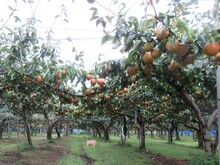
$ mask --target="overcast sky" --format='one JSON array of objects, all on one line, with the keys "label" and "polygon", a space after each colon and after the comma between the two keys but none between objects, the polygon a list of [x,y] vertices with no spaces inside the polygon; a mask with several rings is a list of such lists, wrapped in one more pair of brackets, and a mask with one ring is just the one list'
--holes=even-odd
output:
[{"label": "overcast sky", "polygon": [[[63,60],[67,60],[71,61],[74,57],[71,51],[73,46],[75,46],[77,51],[85,51],[85,65],[89,68],[96,61],[99,54],[104,54],[105,59],[111,59],[124,57],[117,51],[112,51],[111,49],[112,45],[108,44],[101,46],[101,39],[103,35],[101,26],[96,27],[95,22],[90,20],[92,12],[88,9],[94,5],[87,4],[87,0],[74,0],[74,4],[71,0],[58,0],[60,1],[52,0],[32,0],[35,3],[24,3],[23,0],[17,0],[17,8],[19,10],[15,12],[15,15],[19,16],[24,24],[27,18],[31,17],[34,13],[37,19],[41,20],[42,22],[37,24],[38,34],[40,37],[45,38],[45,31],[49,29],[52,25],[52,30],[54,31],[53,38],[58,40],[62,42],[60,46],[61,50],[61,56]],[[143,8],[140,7],[140,0],[127,0],[126,5],[131,8],[128,14],[139,17],[143,16]],[[0,5],[1,17],[3,21],[7,19],[10,13],[10,11],[7,6],[15,7],[14,0],[1,0]],[[61,4],[64,4],[66,10],[68,23],[64,23],[58,18],[55,23],[54,17],[61,13]],[[201,10],[207,9],[211,9],[213,6],[213,0],[200,0],[201,4]],[[166,3],[168,3],[168,0],[160,0],[160,2],[156,8],[161,11],[166,11],[167,9]],[[107,8],[110,6],[110,0],[97,0]],[[100,15],[105,15],[109,12],[102,8],[101,9],[99,5],[93,4],[100,9]],[[11,19],[7,24],[7,26],[14,26],[14,19]],[[69,37],[72,38],[72,43],[65,40]],[[117,13],[118,7],[116,8],[111,7],[114,12]]]}]

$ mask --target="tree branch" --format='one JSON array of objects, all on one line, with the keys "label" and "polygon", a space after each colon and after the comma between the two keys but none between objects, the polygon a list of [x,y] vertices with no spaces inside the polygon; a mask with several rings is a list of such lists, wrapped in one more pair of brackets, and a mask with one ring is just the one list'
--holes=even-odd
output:
[{"label": "tree branch", "polygon": [[212,125],[216,118],[217,112],[218,114],[218,109],[216,109],[211,115],[208,120],[207,126],[209,130],[211,126]]}]

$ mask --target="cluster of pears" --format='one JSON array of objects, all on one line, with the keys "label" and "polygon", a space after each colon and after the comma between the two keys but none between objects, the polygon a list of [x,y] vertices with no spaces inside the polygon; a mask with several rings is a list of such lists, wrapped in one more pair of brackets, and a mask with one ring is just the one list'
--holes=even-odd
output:
[{"label": "cluster of pears", "polygon": [[143,48],[145,52],[142,57],[141,59],[144,64],[144,68],[143,69],[145,74],[150,74],[152,71],[152,64],[154,60],[155,59],[160,57],[161,55],[162,54],[160,49],[153,46],[155,45],[151,42],[148,42],[148,41],[144,43]]}]

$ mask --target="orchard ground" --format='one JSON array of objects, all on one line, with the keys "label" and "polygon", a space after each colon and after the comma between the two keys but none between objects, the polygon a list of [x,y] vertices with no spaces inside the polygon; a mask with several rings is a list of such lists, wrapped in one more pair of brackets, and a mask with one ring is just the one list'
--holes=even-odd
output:
[{"label": "orchard ground", "polygon": [[10,136],[5,136],[1,142],[0,140],[0,164],[9,165],[17,164],[38,165],[44,165],[48,164],[52,165],[71,164],[85,164],[89,165],[92,164],[97,165],[106,164],[104,165],[112,164],[117,165],[125,164],[140,165],[144,164],[161,165],[165,164],[168,165],[188,165],[190,160],[195,155],[202,155],[204,154],[203,150],[196,147],[197,142],[193,141],[192,136],[183,136],[182,140],[174,141],[174,144],[167,144],[167,139],[162,139],[158,137],[153,137],[147,136],[146,139],[147,140],[146,145],[147,150],[142,152],[138,151],[138,140],[136,136],[131,136],[123,147],[119,145],[119,137],[115,136],[111,136],[111,140],[107,142],[104,141],[100,138],[95,138],[97,141],[97,146],[86,146],[86,140],[94,138],[95,137],[83,134],[75,134],[67,137],[63,136],[59,140],[55,139],[51,141],[46,140],[45,134],[33,136],[34,145],[34,149],[28,149],[25,145],[25,139],[21,140],[24,137],[21,135],[19,136],[19,142],[17,146],[16,142],[16,138],[14,135]]}]

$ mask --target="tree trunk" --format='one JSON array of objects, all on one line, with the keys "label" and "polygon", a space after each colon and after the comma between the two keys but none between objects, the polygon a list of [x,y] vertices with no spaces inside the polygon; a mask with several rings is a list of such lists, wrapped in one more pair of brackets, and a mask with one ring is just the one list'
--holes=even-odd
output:
[{"label": "tree trunk", "polygon": [[0,124],[0,140],[3,139],[3,130],[4,130],[2,122]]},{"label": "tree trunk", "polygon": [[197,139],[196,136],[194,129],[192,132],[192,137],[194,141]]},{"label": "tree trunk", "polygon": [[152,138],[154,136],[153,131],[154,130],[150,130],[151,136]]},{"label": "tree trunk", "polygon": [[107,141],[110,139],[109,136],[109,129],[106,129],[106,127],[103,131],[104,140]]},{"label": "tree trunk", "polygon": [[207,156],[210,156],[211,154],[212,148],[211,150],[212,141],[210,133],[210,128],[216,117],[218,110],[215,110],[210,116],[207,123],[205,121],[202,115],[200,108],[198,106],[189,94],[188,94],[182,89],[180,92],[182,96],[183,100],[187,102],[189,106],[191,106],[195,113],[197,117],[199,125],[201,126],[202,133],[203,137],[204,145],[204,149]]},{"label": "tree trunk", "polygon": [[176,140],[180,140],[179,131],[178,132],[178,127],[175,127],[176,139]]},{"label": "tree trunk", "polygon": [[172,128],[168,128],[168,143],[171,144],[172,144],[173,140],[173,134],[172,136],[173,130]]},{"label": "tree trunk", "polygon": [[127,133],[127,137],[130,138],[130,131],[128,129]]},{"label": "tree trunk", "polygon": [[120,144],[124,145],[126,140],[127,128],[126,119],[124,115],[121,119],[121,121],[123,124],[120,129]]},{"label": "tree trunk", "polygon": [[196,132],[196,134],[198,142],[198,148],[203,148],[203,142],[202,131],[201,133],[198,129]]},{"label": "tree trunk", "polygon": [[164,138],[164,132],[162,128],[163,127],[160,128],[159,137]]},{"label": "tree trunk", "polygon": [[94,126],[95,129],[100,139],[102,137],[101,133],[98,127]]},{"label": "tree trunk", "polygon": [[60,139],[61,137],[60,136],[60,132],[58,127],[56,125],[55,130],[57,134],[57,138]]},{"label": "tree trunk", "polygon": [[124,134],[124,127],[122,126],[120,130],[120,144],[123,145],[125,144],[126,138]]},{"label": "tree trunk", "polygon": [[48,126],[47,131],[47,138],[48,140],[52,140],[52,129],[54,129],[50,126]]},{"label": "tree trunk", "polygon": [[27,118],[26,116],[27,115],[23,116],[25,131],[26,129],[26,134],[28,142],[29,145],[32,146],[33,146],[31,136],[30,126]]},{"label": "tree trunk", "polygon": [[211,155],[212,151],[211,149],[212,141],[210,133],[210,130],[206,128],[202,128],[203,130],[204,136],[203,137],[204,143],[204,147],[205,151],[208,155],[209,157]]},{"label": "tree trunk", "polygon": [[0,141],[3,137],[4,126],[7,119],[6,118],[2,119],[2,121],[0,123]]},{"label": "tree trunk", "polygon": [[65,126],[65,136],[69,136],[69,125],[68,122]]},{"label": "tree trunk", "polygon": [[140,129],[138,127],[137,132],[137,139],[140,139]]},{"label": "tree trunk", "polygon": [[141,151],[146,149],[145,146],[145,125],[144,120],[140,125],[140,143],[139,150],[141,150]]},{"label": "tree trunk", "polygon": [[211,147],[212,149],[212,153],[215,154],[216,154],[216,152],[218,145],[218,130],[216,130],[215,136],[215,140]]},{"label": "tree trunk", "polygon": [[145,122],[140,111],[140,109],[138,109],[137,108],[136,113],[137,111],[136,116],[137,114],[136,118],[137,122],[136,120],[139,130],[139,150],[142,151],[146,149],[145,146]]}]

